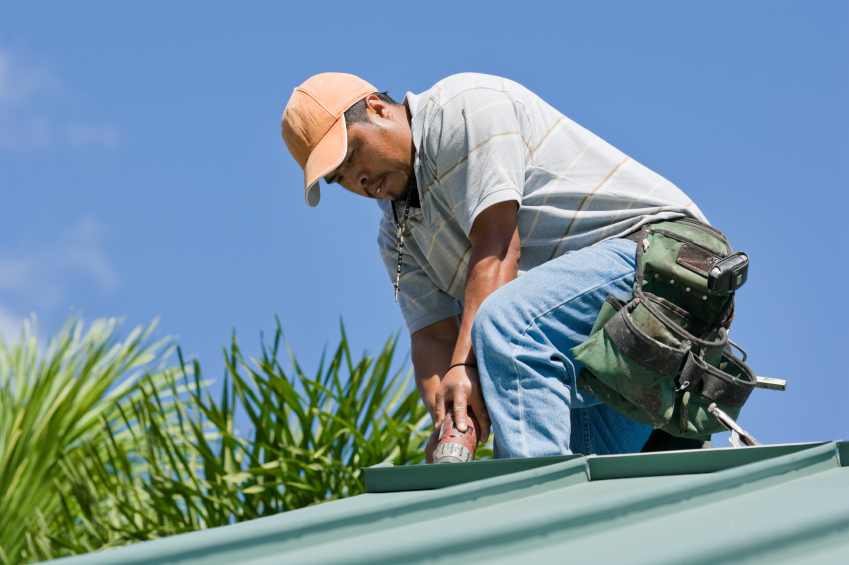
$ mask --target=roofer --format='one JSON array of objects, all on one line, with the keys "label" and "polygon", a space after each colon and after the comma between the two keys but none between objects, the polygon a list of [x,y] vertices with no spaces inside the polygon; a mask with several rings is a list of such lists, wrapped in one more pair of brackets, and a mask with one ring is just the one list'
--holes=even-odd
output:
[{"label": "roofer", "polygon": [[606,296],[628,301],[634,283],[636,242],[627,238],[648,223],[687,216],[706,221],[700,210],[682,190],[571,120],[520,84],[497,76],[467,73],[449,76],[420,94],[408,93],[400,104],[359,77],[340,72],[314,75],[294,90],[282,117],[282,135],[290,151],[304,171],[305,199],[311,207],[320,203],[319,179],[340,185],[357,194],[376,200],[383,213],[377,241],[411,337],[412,359],[421,396],[437,426],[449,408],[459,429],[467,427],[467,406],[478,419],[484,441],[493,429],[497,457],[526,457],[571,453],[616,453],[640,451],[652,428],[630,419],[575,386],[581,369],[569,351],[586,340]]}]

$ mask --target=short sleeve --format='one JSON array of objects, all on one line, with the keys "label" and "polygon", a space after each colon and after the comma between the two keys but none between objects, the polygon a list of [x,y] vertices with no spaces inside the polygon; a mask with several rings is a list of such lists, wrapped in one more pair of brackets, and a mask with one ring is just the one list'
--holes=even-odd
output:
[{"label": "short sleeve", "polygon": [[[458,302],[452,297],[438,288],[432,281],[418,263],[415,250],[405,246],[405,251],[402,255],[401,272],[399,291],[399,304],[408,329],[411,335],[419,330],[444,319],[459,315],[462,311]],[[390,279],[390,285],[394,285],[396,271],[397,251],[397,240],[394,226],[385,219],[381,223],[378,238],[379,249]]]},{"label": "short sleeve", "polygon": [[488,207],[506,201],[522,202],[528,149],[523,136],[514,101],[504,92],[491,89],[470,89],[445,104],[442,109],[436,165],[438,182],[434,187],[436,197],[446,202],[464,233],[468,236],[476,217]]}]

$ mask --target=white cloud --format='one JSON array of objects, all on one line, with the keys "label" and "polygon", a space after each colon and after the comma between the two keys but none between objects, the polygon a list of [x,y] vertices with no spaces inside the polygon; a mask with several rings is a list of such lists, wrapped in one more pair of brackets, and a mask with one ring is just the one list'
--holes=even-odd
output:
[{"label": "white cloud", "polygon": [[26,64],[7,51],[0,48],[0,150],[36,150],[54,146],[75,148],[92,147],[113,148],[120,143],[119,129],[112,124],[92,122],[69,122],[63,117],[39,111],[38,98],[48,99],[64,94],[64,88],[58,78],[47,69],[31,64]]},{"label": "white cloud", "polygon": [[67,141],[74,147],[93,146],[114,147],[118,145],[119,139],[119,134],[118,129],[111,125],[71,124],[66,129]]},{"label": "white cloud", "polygon": [[34,65],[26,65],[14,59],[8,51],[0,49],[0,103],[8,106],[25,102],[40,93],[58,92],[62,88],[57,78],[44,68]]},{"label": "white cloud", "polygon": [[0,254],[0,298],[13,299],[16,303],[33,305],[41,310],[56,307],[63,302],[69,285],[80,282],[102,292],[112,292],[119,286],[120,279],[105,251],[105,227],[93,217],[87,217],[70,227],[53,243],[36,249],[22,250]]},{"label": "white cloud", "polygon": [[33,261],[27,258],[0,257],[0,291],[5,290],[11,290],[26,287],[29,281],[33,280],[35,271]]},{"label": "white cloud", "polygon": [[0,50],[0,99],[4,99],[10,97],[11,90],[10,73],[11,75],[9,56],[4,51]]},{"label": "white cloud", "polygon": [[24,324],[24,318],[15,315],[7,309],[0,305],[0,337],[8,343],[17,341]]},{"label": "white cloud", "polygon": [[54,138],[53,127],[46,117],[42,116],[20,115],[4,116],[0,113],[0,149],[13,150],[29,150],[46,148],[51,145]]},{"label": "white cloud", "polygon": [[75,271],[85,275],[96,283],[100,289],[108,291],[114,290],[118,284],[118,276],[111,264],[104,250],[105,227],[92,217],[86,217],[65,233],[58,248],[61,254],[59,265],[70,271]]}]

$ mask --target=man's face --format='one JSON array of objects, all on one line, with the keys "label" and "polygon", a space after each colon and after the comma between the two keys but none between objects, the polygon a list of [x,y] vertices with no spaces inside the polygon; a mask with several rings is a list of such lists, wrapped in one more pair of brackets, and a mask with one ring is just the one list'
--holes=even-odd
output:
[{"label": "man's face", "polygon": [[381,100],[375,95],[370,95],[366,100],[369,120],[348,125],[348,150],[344,161],[338,168],[325,177],[328,183],[336,182],[352,192],[370,198],[396,200],[403,199],[412,173],[413,150],[411,132],[404,105],[389,104]]}]

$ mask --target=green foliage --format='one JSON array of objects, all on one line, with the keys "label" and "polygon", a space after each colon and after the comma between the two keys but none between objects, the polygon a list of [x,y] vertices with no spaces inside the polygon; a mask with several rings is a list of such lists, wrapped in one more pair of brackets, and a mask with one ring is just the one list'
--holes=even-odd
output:
[{"label": "green foliage", "polygon": [[306,374],[290,351],[288,372],[280,362],[282,335],[279,322],[270,344],[262,343],[259,359],[246,359],[234,335],[225,351],[226,374],[214,391],[202,377],[198,362],[185,363],[180,355],[178,367],[136,381],[112,411],[86,419],[101,424],[91,438],[55,454],[51,504],[23,529],[29,542],[26,546],[2,544],[8,555],[39,559],[71,554],[251,519],[362,492],[361,468],[383,462],[401,464],[422,462],[429,420],[408,371],[390,372],[397,340],[391,337],[377,356],[353,360],[343,328],[341,342],[329,360],[326,355],[313,376]]},{"label": "green foliage", "polygon": [[[42,351],[28,322],[16,345],[9,345],[0,336],[0,561],[16,562],[46,552],[50,543],[36,532],[50,530],[56,526],[55,518],[62,508],[62,499],[69,483],[62,463],[77,457],[84,451],[99,453],[105,451],[107,438],[103,433],[104,423],[111,425],[118,421],[121,408],[139,394],[136,386],[143,374],[149,389],[155,390],[177,375],[176,371],[158,368],[153,363],[167,353],[166,342],[149,343],[149,337],[155,326],[136,328],[122,341],[115,340],[116,320],[98,320],[85,331],[81,323],[71,320]],[[127,435],[119,433],[112,439],[116,445],[127,445]]]}]

